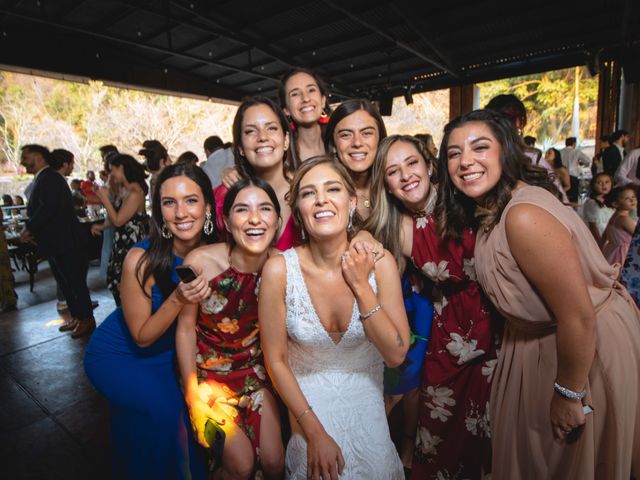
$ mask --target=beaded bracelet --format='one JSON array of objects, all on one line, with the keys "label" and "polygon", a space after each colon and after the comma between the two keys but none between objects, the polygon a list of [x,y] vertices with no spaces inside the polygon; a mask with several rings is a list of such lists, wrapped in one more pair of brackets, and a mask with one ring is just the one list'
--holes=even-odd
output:
[{"label": "beaded bracelet", "polygon": [[368,312],[364,314],[360,314],[359,316],[360,320],[364,322],[366,320],[377,312],[383,307],[381,306],[383,305],[379,304],[374,307]]},{"label": "beaded bracelet", "polygon": [[554,390],[563,397],[570,400],[582,400],[586,395],[586,389],[581,390],[583,391],[577,392],[573,391],[567,388],[562,386],[556,382],[554,384]]},{"label": "beaded bracelet", "polygon": [[304,410],[296,419],[296,421],[299,425],[300,422],[300,419],[305,415],[313,410],[311,406],[310,406]]}]

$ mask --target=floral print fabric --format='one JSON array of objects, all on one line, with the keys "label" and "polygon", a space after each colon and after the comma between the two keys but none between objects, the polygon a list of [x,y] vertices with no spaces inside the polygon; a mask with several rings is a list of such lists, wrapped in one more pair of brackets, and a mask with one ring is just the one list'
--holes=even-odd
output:
[{"label": "floral print fabric", "polygon": [[138,212],[126,223],[114,230],[111,255],[107,269],[107,285],[112,294],[117,306],[121,305],[119,286],[121,278],[123,262],[130,248],[145,238],[148,232],[148,217],[146,213]]},{"label": "floral print fabric", "polygon": [[637,305],[640,306],[640,222],[639,220],[632,237],[630,245],[621,275],[620,279],[627,289]]},{"label": "floral print fabric", "polygon": [[212,293],[209,298],[201,302],[198,321],[196,326],[197,340],[197,350],[196,359],[198,382],[209,382],[214,386],[221,383],[229,398],[237,400],[238,414],[234,419],[251,442],[259,458],[259,445],[260,417],[263,403],[264,387],[269,385],[259,341],[257,298],[260,278],[257,274],[240,272],[230,267],[210,281]]},{"label": "floral print fabric", "polygon": [[496,337],[493,332],[492,317],[476,280],[474,255],[475,235],[471,230],[466,230],[461,241],[443,240],[437,234],[433,217],[429,215],[414,219],[412,260],[423,276],[423,292],[434,300],[434,314],[430,339],[426,354],[420,391],[419,420],[411,479],[480,479],[483,471],[488,474],[490,454],[489,401],[493,371],[496,361]]}]

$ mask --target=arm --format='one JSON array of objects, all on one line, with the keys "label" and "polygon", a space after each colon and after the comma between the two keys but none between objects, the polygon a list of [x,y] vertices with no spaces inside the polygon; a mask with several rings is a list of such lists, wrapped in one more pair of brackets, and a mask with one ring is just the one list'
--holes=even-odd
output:
[{"label": "arm", "polygon": [[103,204],[107,212],[108,219],[113,226],[119,227],[125,224],[136,214],[144,200],[144,195],[142,190],[135,189],[130,192],[125,199],[120,209],[116,211],[109,197],[109,193],[107,187],[102,187],[98,190],[97,194],[100,200]]},{"label": "arm", "polygon": [[276,388],[292,415],[296,419],[307,440],[308,469],[312,475],[321,474],[324,479],[337,478],[337,473],[342,473],[344,462],[340,449],[333,439],[328,435],[312,410],[308,411],[310,406],[289,366],[288,357],[288,340],[285,321],[286,315],[285,295],[286,273],[284,258],[279,255],[268,260],[263,268],[258,306],[261,345],[263,350],[266,368]]},{"label": "arm", "polygon": [[185,284],[181,282],[155,313],[152,313],[151,304],[151,296],[152,280],[148,281],[143,290],[136,275],[136,266],[145,251],[139,248],[131,248],[124,261],[120,287],[123,311],[128,328],[135,342],[141,347],[148,347],[161,337],[174,321],[186,303],[197,303],[210,295],[210,288],[201,273],[193,282]]},{"label": "arm", "polygon": [[618,215],[615,221],[615,225],[625,231],[631,235],[633,235],[637,223],[634,219],[627,215]]},{"label": "arm", "polygon": [[614,184],[620,186],[624,186],[633,182],[627,177],[632,168],[630,156],[628,154],[620,164],[614,175]]},{"label": "arm", "polygon": [[242,178],[237,168],[235,167],[228,168],[224,168],[222,172],[221,179],[222,184],[228,189],[230,188]]},{"label": "arm", "polygon": [[396,367],[404,362],[409,345],[409,328],[403,301],[400,278],[395,260],[388,254],[376,264],[376,278],[378,285],[378,295],[377,297],[368,281],[369,272],[373,269],[373,255],[365,250],[361,250],[355,254],[348,254],[343,257],[342,269],[345,280],[353,292],[361,314],[369,312],[378,305],[382,307],[369,318],[363,321],[365,332],[381,354],[389,367]]},{"label": "arm", "polygon": [[[584,276],[574,242],[570,233],[558,220],[545,210],[530,204],[515,205],[507,214],[506,223],[507,240],[512,253],[523,274],[542,298],[552,313],[557,323],[557,383],[576,392],[582,391],[585,387],[595,352],[596,333],[595,328],[596,315],[584,280]],[[554,392],[551,404],[551,422],[554,435],[558,440],[564,438],[563,430],[570,430],[585,423],[581,402],[567,399]]]}]

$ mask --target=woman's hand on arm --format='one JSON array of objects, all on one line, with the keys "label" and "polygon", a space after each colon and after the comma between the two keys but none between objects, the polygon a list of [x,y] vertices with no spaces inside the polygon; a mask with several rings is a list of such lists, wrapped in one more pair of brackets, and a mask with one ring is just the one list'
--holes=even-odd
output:
[{"label": "woman's hand on arm", "polygon": [[[596,316],[584,279],[584,274],[572,235],[558,220],[545,210],[534,205],[524,204],[512,207],[506,216],[506,231],[508,243],[514,258],[524,275],[541,297],[557,322],[557,368],[556,383],[575,392],[581,392],[586,386],[588,375],[594,358],[596,338],[595,324]],[[565,439],[567,432],[582,425],[586,422],[581,401],[567,399],[554,392],[550,408],[550,418],[554,437],[559,440]]]},{"label": "woman's hand on arm", "polygon": [[263,269],[258,304],[258,312],[260,328],[260,338],[265,360],[265,365],[273,382],[281,397],[305,434],[307,441],[308,478],[338,479],[338,474],[342,473],[344,462],[340,448],[326,432],[318,419],[313,412],[289,366],[288,359],[288,339],[286,327],[286,307],[285,302],[286,280],[286,268],[283,256],[279,255],[268,260]]},{"label": "woman's hand on arm", "polygon": [[[153,280],[149,279],[143,289],[140,284],[143,269],[139,269],[140,279],[136,274],[136,267],[144,252],[141,248],[133,247],[127,255],[124,262],[120,286],[120,291],[124,316],[128,327],[134,341],[141,347],[146,347],[152,344],[160,338],[176,319],[186,302],[186,299],[175,291],[165,300],[156,312],[152,314],[151,303],[151,291]],[[206,298],[207,289],[202,287],[203,281],[201,273],[192,283],[197,282],[200,286],[199,292],[202,299]],[[192,291],[189,295],[190,301],[197,301],[199,297]]]},{"label": "woman's hand on arm", "polygon": [[374,257],[376,262],[382,258],[385,253],[384,246],[373,237],[371,233],[366,230],[361,230],[351,239],[349,246],[349,251],[355,254],[358,250],[363,249],[374,253]]},{"label": "woman's hand on arm", "polygon": [[361,316],[371,312],[379,306],[381,307],[367,319],[362,320],[366,334],[380,352],[388,366],[395,367],[401,364],[405,359],[409,346],[409,328],[404,305],[399,274],[397,264],[391,255],[387,251],[384,257],[375,265],[378,290],[377,297],[369,284],[368,277],[373,267],[373,255],[365,250],[361,250],[354,254],[348,252],[343,256],[342,270],[345,280],[353,292],[357,302]]},{"label": "woman's hand on arm", "polygon": [[221,179],[223,185],[228,189],[229,189],[242,178],[237,168],[235,167],[232,167],[223,169]]}]

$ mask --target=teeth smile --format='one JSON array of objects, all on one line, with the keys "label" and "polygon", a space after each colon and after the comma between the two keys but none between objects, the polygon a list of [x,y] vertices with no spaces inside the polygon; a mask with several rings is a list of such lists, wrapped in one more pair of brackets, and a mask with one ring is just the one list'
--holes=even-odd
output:
[{"label": "teeth smile", "polygon": [[250,229],[246,231],[246,234],[250,236],[260,236],[264,234],[266,230],[262,229]]},{"label": "teeth smile", "polygon": [[462,177],[464,181],[471,181],[476,179],[483,175],[483,173],[472,173],[474,174],[463,175]]},{"label": "teeth smile", "polygon": [[323,212],[319,212],[314,215],[314,218],[320,218],[331,217],[335,216],[335,213],[328,211],[321,211]]},{"label": "teeth smile", "polygon": [[274,149],[273,147],[263,147],[256,149],[256,153],[272,153]]},{"label": "teeth smile", "polygon": [[193,226],[193,222],[188,222],[184,223],[180,223],[176,224],[175,225],[178,230],[188,230]]},{"label": "teeth smile", "polygon": [[409,184],[402,188],[404,192],[405,191],[409,191],[412,190],[418,186],[418,182],[416,181]]},{"label": "teeth smile", "polygon": [[352,158],[357,160],[366,158],[366,153],[353,153],[349,155],[352,157]]}]

